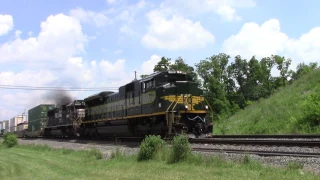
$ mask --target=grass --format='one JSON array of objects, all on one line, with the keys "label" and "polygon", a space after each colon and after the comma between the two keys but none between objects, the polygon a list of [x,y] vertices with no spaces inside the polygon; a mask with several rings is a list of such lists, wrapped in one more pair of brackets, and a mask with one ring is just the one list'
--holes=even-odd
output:
[{"label": "grass", "polygon": [[302,120],[303,112],[301,108],[302,103],[310,93],[316,92],[316,88],[320,86],[320,70],[316,70],[306,75],[292,84],[281,88],[268,99],[263,99],[250,105],[243,110],[241,110],[234,115],[227,119],[216,122],[214,129],[214,134],[293,134],[320,133],[320,127],[311,129],[304,125]]},{"label": "grass", "polygon": [[137,162],[137,156],[131,156],[125,157],[118,151],[113,154],[111,160],[101,159],[97,158],[97,150],[93,153],[89,151],[78,151],[63,149],[52,149],[47,146],[25,145],[20,145],[10,148],[0,147],[0,177],[5,177],[5,179],[33,179],[31,180],[41,179],[119,179],[184,179],[255,179],[320,179],[319,177],[310,173],[302,172],[297,165],[286,168],[275,168],[263,166],[247,157],[236,163],[226,162],[222,156],[206,158],[195,154],[191,156],[184,162],[171,164],[165,163],[168,156],[169,150],[166,148],[158,154],[156,159],[142,162]]}]

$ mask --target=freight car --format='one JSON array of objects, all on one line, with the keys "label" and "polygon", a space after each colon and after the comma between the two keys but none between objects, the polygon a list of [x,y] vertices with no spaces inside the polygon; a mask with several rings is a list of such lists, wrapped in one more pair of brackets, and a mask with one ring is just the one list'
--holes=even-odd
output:
[{"label": "freight car", "polygon": [[25,131],[25,136],[30,137],[36,137],[43,136],[44,132],[44,129],[47,125],[47,112],[55,107],[55,105],[53,104],[41,104],[29,110],[28,111],[28,129],[26,133]]},{"label": "freight car", "polygon": [[[206,118],[208,111],[209,105],[203,96],[203,92],[187,73],[179,71],[165,71],[151,74],[139,80],[136,79],[120,87],[118,92],[108,91],[104,91],[88,97],[83,100],[76,100],[68,104],[63,104],[58,107],[48,106],[46,115],[46,124],[42,123],[43,136],[59,136],[66,137],[75,136],[86,137],[135,136],[143,136],[151,134],[166,137],[183,133],[188,134],[190,138],[207,136],[212,134],[212,122]],[[29,131],[32,126],[29,125]]]}]

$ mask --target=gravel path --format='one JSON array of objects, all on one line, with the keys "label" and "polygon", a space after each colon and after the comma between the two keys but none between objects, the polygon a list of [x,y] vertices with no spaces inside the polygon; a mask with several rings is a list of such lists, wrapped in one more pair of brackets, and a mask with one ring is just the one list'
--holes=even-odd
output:
[{"label": "gravel path", "polygon": [[[122,152],[129,155],[138,153],[139,148],[138,147],[139,143],[135,142],[115,145],[111,142],[92,141],[80,140],[57,140],[55,139],[51,140],[37,139],[19,139],[19,144],[36,144],[47,145],[53,148],[64,148],[78,150],[89,150],[92,148],[98,149],[104,154],[105,158],[109,158],[112,152],[118,149]],[[277,166],[286,166],[290,162],[298,162],[303,164],[303,169],[307,171],[311,171],[316,173],[320,175],[320,158],[309,158],[287,157],[265,157],[254,155],[250,155],[251,159],[257,160],[264,164],[268,165]],[[191,147],[198,148],[218,148],[222,149],[255,150],[276,151],[299,152],[311,152],[320,153],[320,148],[295,147],[257,146],[241,146],[229,145],[195,144],[191,144]],[[201,152],[197,152],[206,156],[215,154],[220,156],[227,160],[234,161],[238,161],[242,159],[245,155],[241,154],[223,153]]]}]

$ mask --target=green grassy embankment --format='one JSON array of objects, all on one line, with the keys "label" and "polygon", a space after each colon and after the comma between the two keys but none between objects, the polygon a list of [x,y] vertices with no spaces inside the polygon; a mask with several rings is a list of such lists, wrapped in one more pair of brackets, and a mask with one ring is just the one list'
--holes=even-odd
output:
[{"label": "green grassy embankment", "polygon": [[119,154],[110,160],[100,159],[99,151],[77,151],[62,149],[53,149],[43,146],[16,146],[12,148],[0,147],[0,177],[7,179],[30,179],[34,180],[39,179],[122,179],[184,179],[253,179],[320,179],[319,177],[310,173],[303,172],[295,166],[291,166],[286,168],[277,168],[267,167],[248,159],[242,161],[237,163],[233,163],[227,162],[220,158],[193,159],[186,162],[174,164],[168,164],[162,160],[154,160],[138,162],[136,156],[125,157]]},{"label": "green grassy embankment", "polygon": [[292,84],[281,88],[268,99],[263,99],[250,105],[243,110],[241,110],[234,115],[227,119],[216,122],[215,121],[214,134],[295,134],[316,133],[320,133],[320,125],[310,125],[310,119],[303,119],[304,117],[302,106],[308,96],[312,93],[320,94],[320,70],[316,70],[304,76]]}]

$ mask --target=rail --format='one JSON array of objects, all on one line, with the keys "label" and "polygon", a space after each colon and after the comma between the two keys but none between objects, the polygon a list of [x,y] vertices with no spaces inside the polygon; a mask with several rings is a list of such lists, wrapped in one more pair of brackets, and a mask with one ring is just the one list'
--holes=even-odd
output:
[{"label": "rail", "polygon": [[260,134],[256,135],[252,135],[248,134],[250,135],[213,135],[209,138],[229,138],[227,139],[235,138],[245,138],[250,139],[248,138],[255,139],[264,139],[268,138],[285,139],[302,139],[319,138],[320,140],[320,134],[289,134],[271,135]]},{"label": "rail", "polygon": [[294,152],[276,151],[271,151],[257,150],[259,151],[251,150],[247,150],[229,149],[225,149],[207,148],[195,148],[191,149],[194,151],[205,152],[226,153],[245,154],[252,154],[262,156],[281,156],[300,157],[307,157],[320,158],[320,153],[316,153],[300,152]]},{"label": "rail", "polygon": [[320,141],[318,140],[307,140],[309,141],[303,140],[277,140],[273,140],[253,139],[227,139],[218,139],[205,138],[201,139],[190,139],[189,141],[190,143],[209,144],[220,144],[239,145],[255,145],[274,146],[295,146],[304,147],[302,146],[311,147],[320,147]]}]

